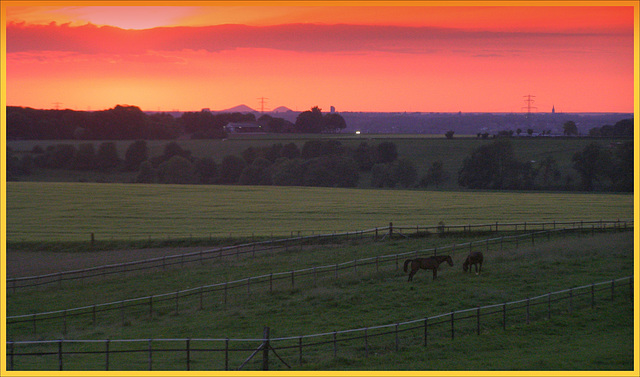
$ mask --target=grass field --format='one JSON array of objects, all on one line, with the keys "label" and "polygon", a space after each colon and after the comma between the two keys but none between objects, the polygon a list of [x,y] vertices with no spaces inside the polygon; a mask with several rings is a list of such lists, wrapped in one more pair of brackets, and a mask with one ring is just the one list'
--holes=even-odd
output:
[{"label": "grass field", "polygon": [[448,225],[477,224],[516,221],[563,221],[633,219],[633,196],[624,194],[509,192],[476,192],[345,189],[296,187],[113,184],[8,182],[6,187],[7,197],[7,242],[74,241],[89,241],[92,232],[97,240],[114,239],[118,240],[177,237],[239,237],[288,235],[293,231],[335,232],[360,230],[386,226],[391,222],[397,225],[435,225],[442,221]]},{"label": "grass field", "polygon": [[[225,306],[220,294],[206,295],[202,310],[198,308],[197,297],[181,300],[179,312],[173,301],[155,306],[153,318],[149,318],[147,308],[121,315],[119,311],[101,313],[97,325],[87,318],[68,318],[66,335],[62,333],[60,320],[39,323],[36,338],[41,339],[103,339],[199,338],[260,338],[264,326],[271,326],[271,337],[286,337],[390,324],[464,309],[522,299],[568,288],[633,275],[634,243],[632,232],[589,235],[562,235],[543,242],[485,250],[485,263],[481,275],[464,274],[460,267],[466,251],[454,253],[454,267],[443,266],[436,281],[425,271],[418,272],[412,283],[407,282],[405,273],[390,263],[377,271],[372,267],[342,272],[337,279],[333,275],[298,280],[294,288],[285,283],[270,292],[266,287],[232,291]],[[536,320],[527,326],[521,315],[510,314],[506,331],[500,328],[498,318],[492,327],[486,321],[480,336],[459,326],[456,340],[449,339],[447,327],[433,330],[429,347],[425,349],[419,335],[402,334],[400,352],[394,352],[394,336],[371,338],[367,357],[362,343],[342,345],[339,357],[334,358],[331,346],[306,352],[303,364],[299,367],[295,351],[279,351],[296,369],[313,370],[632,370],[634,357],[633,310],[627,287],[619,288],[616,303],[609,302],[609,293],[598,294],[596,309],[591,309],[588,298],[575,298],[574,305],[582,301],[582,307],[569,313],[567,302],[555,303],[552,320],[546,318],[546,304],[534,310]],[[9,295],[7,303],[10,315],[31,313],[127,299],[273,272],[278,272],[446,244],[465,242],[464,238],[423,238],[372,243],[368,242],[300,249],[237,259],[233,258],[159,273],[141,274],[92,282],[70,282],[61,289],[55,287]],[[54,358],[21,359],[20,369],[56,369]],[[155,368],[172,370],[184,367],[184,357],[172,354],[155,360]],[[8,339],[34,339],[32,325],[28,322],[22,326],[8,328]],[[75,357],[67,361],[67,367],[73,369],[99,369],[103,362]],[[146,368],[146,356],[119,356],[120,362],[128,368]],[[233,356],[234,368],[248,356],[248,351]],[[207,358],[201,359],[193,368],[212,368]],[[249,369],[261,368],[259,359],[247,365]],[[284,366],[274,361],[272,369],[285,370]]]}]

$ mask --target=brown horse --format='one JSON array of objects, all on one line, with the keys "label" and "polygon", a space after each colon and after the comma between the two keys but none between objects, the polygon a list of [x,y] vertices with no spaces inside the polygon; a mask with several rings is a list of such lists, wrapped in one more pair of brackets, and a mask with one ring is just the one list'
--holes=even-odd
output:
[{"label": "brown horse", "polygon": [[441,263],[446,261],[450,266],[453,266],[453,262],[451,257],[447,255],[440,255],[438,256],[434,256],[423,258],[409,259],[404,262],[404,272],[408,272],[408,265],[411,264],[411,271],[409,274],[408,281],[412,281],[413,277],[419,269],[431,269],[433,272],[433,279],[435,280],[437,276],[437,272],[438,268]]},{"label": "brown horse", "polygon": [[467,257],[464,262],[463,265],[463,271],[465,272],[470,271],[470,266],[475,266],[476,273],[477,275],[481,272],[483,260],[483,253],[481,252],[471,252]]}]

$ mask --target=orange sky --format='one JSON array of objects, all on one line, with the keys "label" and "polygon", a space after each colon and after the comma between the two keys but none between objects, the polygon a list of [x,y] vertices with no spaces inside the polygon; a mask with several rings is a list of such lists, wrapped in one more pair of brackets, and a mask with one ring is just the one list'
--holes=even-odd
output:
[{"label": "orange sky", "polygon": [[538,111],[549,112],[552,106],[563,112],[634,112],[634,15],[639,9],[628,6],[385,6],[310,6],[306,4],[257,6],[214,6],[200,1],[189,6],[86,6],[92,2],[29,5],[40,3],[2,1],[6,27],[6,105],[40,108],[105,109],[120,104],[138,105],[145,110],[220,110],[242,104],[259,109],[259,97],[268,97],[266,108],[286,106],[294,110],[306,110],[316,105],[327,110],[333,105],[340,111],[520,112],[525,105],[523,95],[535,94]]}]

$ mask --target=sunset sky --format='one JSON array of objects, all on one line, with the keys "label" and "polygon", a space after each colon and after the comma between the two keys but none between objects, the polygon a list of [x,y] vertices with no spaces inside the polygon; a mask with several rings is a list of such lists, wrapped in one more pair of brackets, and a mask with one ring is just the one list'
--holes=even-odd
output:
[{"label": "sunset sky", "polygon": [[154,111],[195,111],[205,108],[220,110],[243,104],[260,110],[260,97],[266,97],[265,109],[285,106],[302,112],[316,105],[325,110],[334,105],[338,111],[522,112],[525,95],[533,94],[539,112],[549,112],[553,106],[561,112],[634,112],[634,35],[637,39],[637,2],[617,2],[615,6],[594,6],[590,3],[571,2],[564,6],[535,6],[535,2],[490,7],[479,1],[477,6],[434,6],[426,2],[387,2],[385,7],[372,2],[323,2],[321,7],[311,2],[176,2],[177,6],[153,6],[154,2],[119,2],[136,6],[92,6],[93,2],[22,2],[2,1],[6,41],[6,105],[48,109],[103,110],[122,103]]}]

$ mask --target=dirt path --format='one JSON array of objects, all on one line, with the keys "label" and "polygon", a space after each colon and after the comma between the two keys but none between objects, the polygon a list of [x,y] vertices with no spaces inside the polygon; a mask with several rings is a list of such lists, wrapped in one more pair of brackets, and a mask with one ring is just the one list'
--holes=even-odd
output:
[{"label": "dirt path", "polygon": [[212,249],[216,247],[186,247],[184,248],[157,248],[107,251],[83,252],[38,252],[7,250],[6,257],[7,278],[11,278],[40,275],[107,265],[148,259],[165,256],[182,254]]}]

